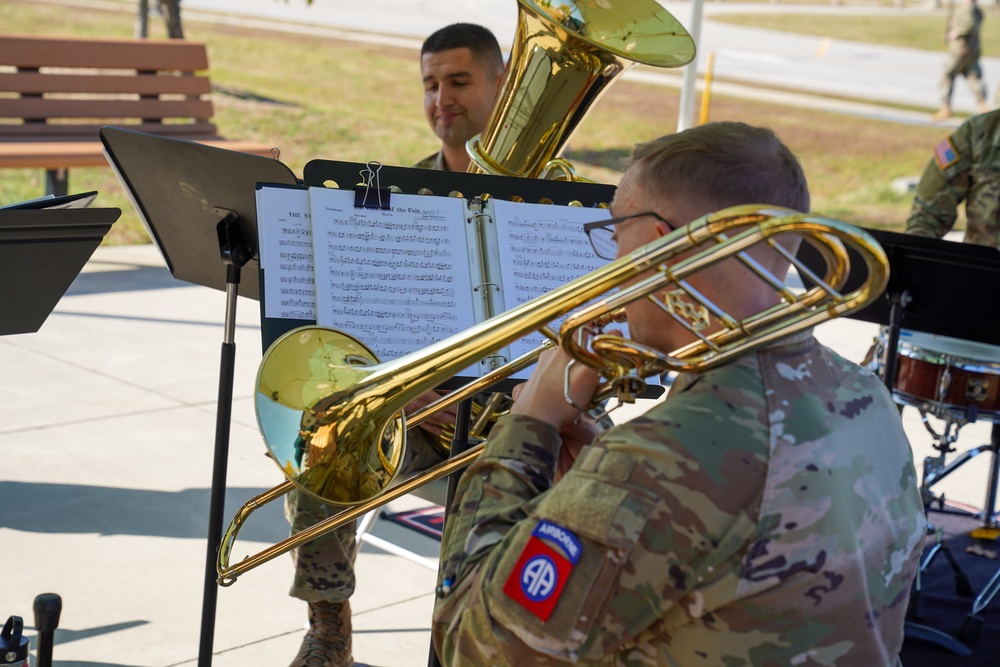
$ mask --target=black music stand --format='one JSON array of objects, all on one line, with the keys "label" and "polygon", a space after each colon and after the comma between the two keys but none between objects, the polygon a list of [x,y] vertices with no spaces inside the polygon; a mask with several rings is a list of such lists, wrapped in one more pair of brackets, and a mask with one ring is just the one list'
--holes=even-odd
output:
[{"label": "black music stand", "polygon": [[[877,230],[866,230],[877,240],[886,252],[890,265],[890,279],[885,293],[873,304],[847,317],[886,326],[884,381],[889,391],[893,390],[896,383],[899,335],[902,328],[933,334],[997,345],[1000,341],[1000,301],[988,287],[1000,281],[1000,252],[993,248]],[[1000,472],[1000,425],[994,422],[990,442],[965,453],[955,461],[928,474],[926,469],[921,489],[926,505],[930,487],[979,453],[990,450],[992,459],[983,516],[986,524],[995,524],[998,477]],[[947,634],[920,624],[906,622],[907,635],[936,643],[961,655],[972,654],[968,648]],[[975,639],[978,610],[985,608],[995,591],[995,578],[976,599],[962,636],[966,639]],[[929,552],[919,567],[911,607],[916,618],[921,618],[920,574],[942,548],[940,541]],[[867,271],[851,252],[851,272],[845,290],[849,290],[861,284],[866,277]],[[822,261],[812,248],[804,244],[798,256],[814,271],[821,272]],[[969,586],[968,581],[952,560],[960,588]],[[951,450],[943,435],[936,447],[943,453]]]},{"label": "black music stand", "polygon": [[121,214],[121,210],[116,208],[38,210],[25,208],[0,209],[0,335],[30,333],[38,331],[53,309]]},{"label": "black music stand", "polygon": [[[143,224],[163,256],[174,278],[227,292],[227,298],[220,368],[220,376],[201,631],[198,666],[206,667],[211,664],[218,587],[215,568],[216,548],[221,543],[235,362],[235,315],[238,294],[259,300],[255,184],[260,181],[288,184],[299,182],[291,171],[278,160],[107,126],[99,131],[106,157],[125,188]],[[249,280],[241,280],[241,268],[248,267]]]}]

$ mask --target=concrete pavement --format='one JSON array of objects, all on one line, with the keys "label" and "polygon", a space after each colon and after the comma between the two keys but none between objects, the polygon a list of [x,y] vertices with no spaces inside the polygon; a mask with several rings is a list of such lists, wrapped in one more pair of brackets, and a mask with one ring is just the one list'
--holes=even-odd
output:
[{"label": "concrete pavement", "polygon": [[[63,611],[53,656],[61,666],[107,665],[140,666],[194,665],[198,654],[225,294],[173,280],[153,245],[100,249],[38,333],[0,337],[0,450],[3,454],[0,485],[0,616],[20,615],[33,626],[32,601],[37,594],[54,591],[63,597]],[[357,656],[376,666],[426,663],[434,571],[365,546],[358,562],[360,594],[354,599]],[[216,665],[282,665],[295,654],[305,622],[305,605],[287,596],[292,568],[287,555],[243,576],[233,587],[219,590],[214,644]],[[265,454],[253,414],[252,387],[261,355],[257,303],[241,298],[237,313],[235,385],[225,523],[244,501],[285,479]],[[288,535],[280,503],[257,511],[246,526],[233,554],[233,563]],[[437,542],[380,519],[375,533],[435,559]],[[394,502],[392,510],[427,504],[415,498]]]},{"label": "concrete pavement", "polygon": [[[63,597],[63,613],[55,638],[54,660],[61,666],[185,667],[197,664],[202,602],[225,294],[172,279],[154,246],[100,247],[38,333],[0,337],[0,453],[0,620],[16,614],[33,626],[32,601],[38,593],[55,592]],[[354,597],[355,657],[359,662],[386,667],[427,665],[434,571],[366,545],[358,558],[358,590]],[[292,568],[288,557],[281,557],[244,575],[231,587],[219,590],[214,639],[214,664],[225,667],[286,664],[296,652],[305,623],[305,606],[287,595]],[[228,468],[226,523],[241,503],[284,479],[265,453],[253,415],[252,387],[261,355],[257,303],[241,298],[237,311],[234,404]],[[234,562],[286,537],[287,526],[278,505],[254,513],[234,551]],[[860,360],[876,332],[876,326],[847,319],[820,325],[817,336],[850,358]],[[979,457],[940,485],[950,499],[982,506],[989,457]],[[437,542],[380,518],[374,533],[432,559],[437,555]],[[930,451],[931,439],[912,408],[903,413],[918,465]],[[979,423],[964,428],[957,446],[963,451],[987,440],[989,425]],[[410,496],[390,504],[389,511],[426,506],[426,502]],[[615,419],[627,419],[648,405],[623,410]]]}]

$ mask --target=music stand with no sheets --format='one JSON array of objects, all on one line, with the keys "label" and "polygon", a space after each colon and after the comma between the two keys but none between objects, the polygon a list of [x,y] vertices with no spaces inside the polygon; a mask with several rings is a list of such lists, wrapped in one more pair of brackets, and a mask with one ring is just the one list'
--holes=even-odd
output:
[{"label": "music stand with no sheets", "polygon": [[0,335],[31,333],[38,331],[53,309],[100,244],[112,225],[121,215],[120,209],[114,208],[40,210],[36,208],[12,208],[0,210]]},{"label": "music stand with no sheets", "polygon": [[[259,300],[258,237],[256,219],[256,183],[261,181],[294,185],[299,181],[287,166],[277,160],[119,128],[105,127],[100,132],[106,157],[128,193],[138,215],[163,256],[174,278],[227,292],[227,299],[220,367],[220,377],[200,643],[198,666],[211,666],[217,592],[215,560],[222,533],[235,360],[235,314],[238,294]],[[249,279],[241,281],[241,269],[246,266]]]}]

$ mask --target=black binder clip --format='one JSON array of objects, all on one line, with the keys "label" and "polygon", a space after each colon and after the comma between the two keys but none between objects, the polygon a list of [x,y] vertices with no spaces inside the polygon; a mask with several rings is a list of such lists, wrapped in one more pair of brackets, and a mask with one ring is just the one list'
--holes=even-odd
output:
[{"label": "black binder clip", "polygon": [[378,161],[367,162],[366,168],[360,172],[363,181],[355,187],[355,208],[364,208],[390,210],[390,189],[380,187],[379,172],[382,166]]}]

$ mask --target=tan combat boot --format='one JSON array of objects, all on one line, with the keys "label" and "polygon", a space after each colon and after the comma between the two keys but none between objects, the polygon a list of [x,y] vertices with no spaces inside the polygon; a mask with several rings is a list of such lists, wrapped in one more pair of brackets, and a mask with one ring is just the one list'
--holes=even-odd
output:
[{"label": "tan combat boot", "polygon": [[944,106],[931,116],[931,121],[938,121],[950,118],[952,117],[952,113],[950,107]]},{"label": "tan combat boot", "polygon": [[351,614],[349,600],[342,603],[316,602],[309,603],[309,628],[304,638],[299,653],[289,667],[353,667]]}]

